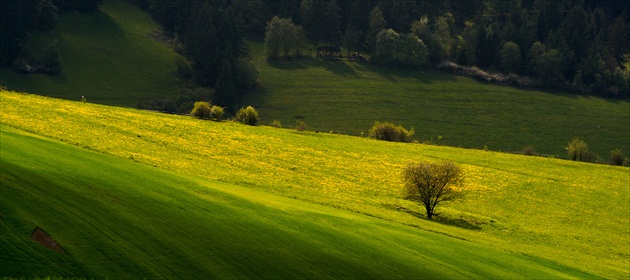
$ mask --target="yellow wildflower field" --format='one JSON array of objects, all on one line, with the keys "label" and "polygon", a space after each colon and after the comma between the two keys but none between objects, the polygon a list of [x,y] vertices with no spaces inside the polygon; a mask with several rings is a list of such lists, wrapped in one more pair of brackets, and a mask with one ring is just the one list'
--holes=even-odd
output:
[{"label": "yellow wildflower field", "polygon": [[[264,126],[253,127],[231,122],[212,122],[181,116],[86,103],[65,101],[33,95],[2,91],[0,99],[0,119],[2,124],[89,149],[117,156],[160,168],[226,182],[370,215],[524,253],[594,270],[610,269],[610,276],[628,274],[630,224],[630,172],[628,168],[580,163],[561,160],[419,144],[393,143],[327,133],[301,132]],[[465,184],[459,187],[465,194],[465,199],[442,205],[438,210],[443,212],[441,224],[424,220],[419,206],[401,198],[401,171],[408,163],[422,160],[451,160],[462,166],[465,173]]]}]

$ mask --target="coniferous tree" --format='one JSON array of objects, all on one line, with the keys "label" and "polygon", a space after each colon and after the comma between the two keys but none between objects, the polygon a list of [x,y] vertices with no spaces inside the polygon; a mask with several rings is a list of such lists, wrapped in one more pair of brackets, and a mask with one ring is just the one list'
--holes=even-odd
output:
[{"label": "coniferous tree", "polygon": [[377,36],[380,32],[386,28],[387,23],[380,8],[377,6],[371,10],[369,18],[369,27],[368,32],[366,38],[366,44],[369,48],[373,49],[376,43]]},{"label": "coniferous tree", "polygon": [[340,27],[340,22],[339,7],[336,2],[337,1],[333,0],[327,4],[325,8],[325,12],[323,15],[321,29],[322,27],[321,33],[322,32],[321,36],[326,43],[330,46],[338,46],[341,40]]}]

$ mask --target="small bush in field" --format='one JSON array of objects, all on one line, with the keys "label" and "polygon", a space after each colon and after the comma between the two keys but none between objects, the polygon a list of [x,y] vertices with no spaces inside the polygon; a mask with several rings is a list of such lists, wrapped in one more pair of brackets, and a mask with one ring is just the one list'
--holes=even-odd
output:
[{"label": "small bush in field", "polygon": [[305,122],[301,121],[297,121],[296,123],[295,130],[298,131],[303,131],[307,130],[307,126]]},{"label": "small bush in field", "polygon": [[241,123],[254,126],[258,124],[259,118],[259,113],[251,106],[250,106],[243,108],[239,109],[239,110],[236,115],[236,120]]},{"label": "small bush in field", "polygon": [[224,115],[224,110],[222,107],[214,105],[214,106],[211,107],[210,118],[216,121],[220,121],[223,119]]},{"label": "small bush in field", "polygon": [[591,151],[587,151],[582,157],[581,161],[585,162],[594,163],[602,163],[603,161],[601,157],[596,153]]},{"label": "small bush in field", "polygon": [[620,166],[626,165],[629,163],[627,158],[625,156],[620,149],[616,149],[612,151],[611,152],[609,162],[611,165],[615,165]]},{"label": "small bush in field", "polygon": [[533,146],[528,146],[523,149],[523,154],[526,155],[531,156],[535,156],[539,154],[535,151],[535,150]]},{"label": "small bush in field", "polygon": [[211,106],[209,102],[199,101],[197,103],[196,101],[192,110],[191,113],[195,118],[204,119],[210,119],[211,117]]},{"label": "small bush in field", "polygon": [[586,161],[586,157],[590,157],[587,155],[588,149],[588,145],[583,141],[578,138],[576,138],[569,142],[567,147],[566,148],[566,149],[571,160],[576,161]]},{"label": "small bush in field", "polygon": [[281,128],[282,126],[281,122],[278,120],[273,120],[272,124],[271,125],[276,128]]},{"label": "small bush in field", "polygon": [[396,142],[411,142],[414,133],[413,128],[409,131],[404,128],[400,125],[395,125],[391,123],[385,122],[384,123],[376,122],[368,132],[368,137],[379,140],[389,141]]}]

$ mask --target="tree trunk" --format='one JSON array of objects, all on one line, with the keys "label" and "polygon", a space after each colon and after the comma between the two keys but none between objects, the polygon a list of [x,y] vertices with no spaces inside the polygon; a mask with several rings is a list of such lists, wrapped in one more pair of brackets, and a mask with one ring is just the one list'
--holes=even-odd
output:
[{"label": "tree trunk", "polygon": [[427,217],[428,219],[432,219],[433,213],[433,209],[431,209],[430,205],[425,205]]}]

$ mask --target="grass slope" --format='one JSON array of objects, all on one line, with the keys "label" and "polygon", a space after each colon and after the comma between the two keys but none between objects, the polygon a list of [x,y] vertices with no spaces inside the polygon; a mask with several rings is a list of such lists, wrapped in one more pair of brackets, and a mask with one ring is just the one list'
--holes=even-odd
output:
[{"label": "grass slope", "polygon": [[150,16],[126,1],[108,0],[101,7],[100,11],[86,14],[80,13],[63,14],[59,16],[58,27],[52,32],[33,35],[31,46],[45,46],[53,39],[58,39],[63,69],[63,73],[59,76],[17,74],[6,68],[0,69],[2,84],[12,89],[73,100],[78,100],[84,95],[89,101],[105,104],[136,107],[139,101],[167,96],[176,93],[181,82],[172,74],[176,72],[174,60],[178,54],[151,38],[148,34],[161,29],[159,25],[151,20]]},{"label": "grass slope", "polygon": [[[357,135],[368,130],[375,121],[389,121],[415,128],[417,139],[445,145],[506,151],[520,151],[526,146],[533,145],[539,152],[565,157],[564,148],[572,138],[579,137],[586,141],[592,150],[606,158],[612,149],[620,149],[626,153],[630,153],[630,113],[628,100],[611,100],[602,98],[516,89],[480,83],[470,79],[429,70],[421,71],[382,68],[360,63],[303,60],[290,62],[269,63],[265,61],[262,44],[252,43],[252,56],[260,74],[261,87],[248,98],[247,102],[260,109],[264,123],[271,123],[275,118],[287,126],[293,126],[298,115],[313,129]],[[96,14],[62,14],[56,31],[34,35],[32,45],[46,46],[53,38],[58,38],[64,70],[60,77],[15,74],[8,69],[0,69],[2,84],[16,90],[75,100],[83,96],[96,103],[134,107],[141,101],[177,94],[182,83],[174,77],[176,53],[152,39],[148,34],[160,28],[146,13],[126,1],[108,0]]]},{"label": "grass slope", "polygon": [[[218,123],[168,115],[75,102],[70,102],[4,91],[0,96],[0,118],[4,124],[101,152],[170,170],[248,187],[302,200],[349,210],[408,225],[446,234],[502,250],[523,253],[571,267],[579,267],[591,273],[612,278],[628,277],[630,260],[630,208],[630,169],[557,160],[427,145],[391,143],[324,133],[304,133],[268,127],[249,127],[234,123]],[[461,164],[467,175],[466,199],[443,205],[443,222],[439,223],[421,219],[420,207],[400,198],[400,172],[408,162],[422,160],[449,159]]]},{"label": "grass slope", "polygon": [[[0,244],[0,276],[23,277],[62,276],[66,277],[131,278],[332,278],[416,279],[425,278],[492,278],[496,279],[537,278],[592,278],[596,276],[538,259],[506,252],[450,237],[340,210],[311,204],[229,184],[166,172],[127,160],[106,156],[69,145],[33,136],[1,125],[1,151]],[[44,227],[69,254],[63,255],[44,248],[30,240],[30,234],[36,226]]]},{"label": "grass slope", "polygon": [[507,151],[520,151],[531,144],[538,152],[566,157],[564,148],[572,138],[578,137],[586,141],[591,149],[606,159],[612,149],[621,149],[627,154],[630,150],[630,103],[626,100],[618,100],[596,97],[518,89],[481,83],[468,78],[451,75],[431,70],[411,70],[376,67],[366,63],[352,63],[345,59],[336,61],[316,60],[301,60],[286,62],[267,62],[264,57],[263,44],[252,43],[254,62],[260,74],[260,88],[248,98],[247,103],[259,109],[263,123],[271,123],[275,118],[288,126],[294,126],[298,115],[315,130],[340,132],[346,134],[358,135],[369,130],[375,121],[388,121],[415,128],[416,136],[421,142],[430,141],[437,144],[481,149],[485,146],[492,150]]}]

